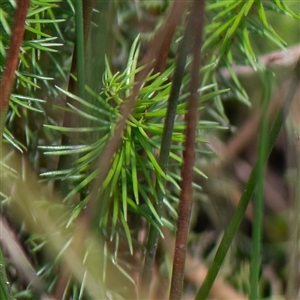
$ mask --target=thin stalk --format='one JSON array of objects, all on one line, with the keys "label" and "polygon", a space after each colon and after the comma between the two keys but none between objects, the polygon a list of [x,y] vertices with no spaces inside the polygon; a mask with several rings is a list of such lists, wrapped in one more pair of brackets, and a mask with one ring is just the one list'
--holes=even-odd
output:
[{"label": "thin stalk", "polygon": [[23,40],[25,28],[24,27],[28,9],[30,4],[30,0],[19,0],[15,16],[15,19],[11,37],[10,45],[7,56],[6,62],[2,76],[0,84],[0,132],[1,138],[5,125],[5,118],[9,103],[10,96],[13,88],[15,73],[18,64],[20,47]]},{"label": "thin stalk", "polygon": [[192,203],[192,197],[193,191],[192,187],[193,177],[193,170],[195,155],[196,136],[198,112],[198,102],[199,96],[198,91],[200,82],[200,78],[199,74],[200,66],[202,42],[202,37],[204,22],[205,1],[194,0],[191,11],[189,27],[193,36],[192,62],[191,71],[190,94],[187,107],[188,111],[185,117],[186,123],[186,133],[185,148],[183,154],[183,159],[181,189],[179,202],[177,228],[175,246],[170,294],[169,297],[170,300],[180,300],[182,295],[184,275],[186,250],[190,223],[190,218]]},{"label": "thin stalk", "polygon": [[267,70],[265,70],[265,76],[263,76],[263,80],[264,90],[261,102],[262,109],[260,131],[257,167],[257,186],[255,195],[253,203],[253,209],[252,238],[252,247],[250,269],[250,299],[259,299],[259,279],[260,265],[261,243],[262,230],[263,208],[264,190],[264,186],[265,164],[264,159],[267,153],[267,145],[268,125],[269,121],[268,112],[269,104],[271,96],[271,90],[272,82],[271,73]]},{"label": "thin stalk", "polygon": [[[86,81],[85,70],[85,64],[86,60],[85,55],[85,45],[87,44],[94,5],[94,0],[85,0],[83,5],[82,0],[75,0],[75,23],[76,37],[72,60],[70,73],[77,76],[77,83],[72,76],[69,77],[68,90],[71,93],[77,95],[82,98],[85,98],[85,85]],[[68,285],[71,279],[71,273],[69,268],[65,267],[64,272],[59,274],[60,275],[54,292],[56,298],[62,298],[63,295],[68,296]],[[64,113],[63,126],[68,127],[76,127],[80,126],[77,116],[67,111]],[[61,156],[59,157],[57,169],[62,170],[70,167],[71,162],[75,160],[78,156],[74,155],[75,156]],[[55,188],[65,195],[69,192],[68,184],[64,181],[59,180],[55,182]],[[61,142],[62,145],[71,145],[76,141],[77,135],[75,134],[71,136],[63,135]],[[65,106],[67,102],[75,106],[78,106],[73,99],[67,96]]]},{"label": "thin stalk", "polygon": [[[176,61],[176,65],[173,78],[167,109],[160,149],[160,152],[158,162],[163,172],[166,173],[168,169],[169,156],[172,142],[173,131],[181,85],[184,74],[187,59],[190,49],[190,31],[186,29],[179,47],[178,54]],[[151,281],[152,273],[159,237],[159,232],[155,226],[151,225],[150,228],[146,250],[145,259],[142,277],[142,287],[141,291],[143,295],[143,298],[148,298],[149,284]],[[164,194],[159,184],[156,184],[156,190],[157,200],[155,208],[159,216],[161,212],[163,202]],[[163,185],[165,185],[165,179],[161,178],[160,179]]]},{"label": "thin stalk", "polygon": [[78,96],[82,98],[84,98],[85,92],[85,51],[84,47],[85,47],[84,31],[83,10],[83,5],[82,0],[75,0],[75,19],[76,41],[76,54],[77,76],[77,80]]},{"label": "thin stalk", "polygon": [[[85,0],[84,2],[83,11],[85,20],[88,19],[87,9],[90,15],[89,19],[93,25],[85,42],[85,57],[86,79],[85,77],[86,84],[91,90],[98,94],[103,88],[103,84],[100,78],[105,72],[106,68],[105,57],[110,62],[114,54],[113,47],[117,39],[114,33],[114,27],[117,11],[117,5],[115,5],[114,1],[106,0],[105,1]],[[90,144],[104,136],[102,132],[95,132],[85,136],[84,141],[88,144]],[[85,100],[95,106],[99,106],[99,101],[89,93],[85,93]],[[80,126],[87,127],[94,127],[96,123],[85,118],[81,118]],[[92,1],[94,3],[91,10],[86,7],[91,6]],[[85,107],[85,112],[89,113],[90,111]],[[98,118],[105,118],[103,115]],[[95,76],[95,74],[99,74],[99,76]],[[95,13],[93,14],[93,9]]]},{"label": "thin stalk", "polygon": [[[76,36],[76,45],[74,48],[72,60],[70,73],[78,77],[77,83],[71,75],[69,78],[68,91],[73,94],[84,98],[85,74],[85,50],[84,48],[87,42],[91,23],[94,0],[86,0],[84,3],[84,10],[82,7],[82,0],[75,0]],[[66,127],[78,127],[79,125],[78,116],[77,116],[67,111],[64,113],[63,126]],[[77,157],[59,156],[58,165],[57,169],[60,170],[66,169],[70,167],[70,161],[74,161]],[[76,133],[71,136],[65,135],[62,136],[61,145],[72,145],[77,139]],[[64,182],[59,180],[55,182],[55,188],[65,195],[69,192],[67,184]],[[78,107],[78,104],[71,98],[67,97],[66,102]]]},{"label": "thin stalk", "polygon": [[[213,283],[223,262],[226,255],[243,217],[254,190],[256,183],[258,165],[257,162],[252,171],[238,205],[228,226],[225,231],[224,235],[216,253],[215,257],[204,281],[196,296],[195,300],[201,300],[206,299]],[[297,64],[289,91],[283,105],[279,111],[276,117],[269,136],[268,146],[265,157],[263,157],[263,163],[265,164],[274,146],[286,116],[286,112],[289,110],[290,104],[297,90],[300,78],[300,59]]]}]

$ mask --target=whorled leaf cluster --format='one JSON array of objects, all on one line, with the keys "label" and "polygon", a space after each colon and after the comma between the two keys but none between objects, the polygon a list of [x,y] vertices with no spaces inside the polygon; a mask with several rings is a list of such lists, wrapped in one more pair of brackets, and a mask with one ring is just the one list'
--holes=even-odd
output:
[{"label": "whorled leaf cluster", "polygon": [[[150,74],[147,78],[139,92],[135,107],[128,121],[122,140],[122,145],[114,156],[111,169],[98,192],[99,202],[101,203],[99,211],[99,225],[107,231],[108,226],[112,238],[119,222],[123,227],[132,250],[132,244],[130,230],[127,224],[128,210],[146,218],[150,223],[158,228],[163,224],[173,226],[171,221],[157,214],[154,204],[158,201],[155,189],[157,183],[165,195],[164,202],[170,214],[176,218],[177,214],[174,208],[174,197],[178,191],[180,178],[178,174],[182,160],[181,154],[185,127],[183,116],[186,111],[185,99],[188,93],[183,93],[177,108],[177,113],[176,121],[172,135],[173,144],[171,153],[170,172],[164,173],[158,163],[158,159],[170,87],[170,79],[175,65],[171,65],[163,74]],[[143,66],[138,67],[139,47],[137,37],[130,52],[126,69],[121,73],[112,74],[108,61],[106,65],[106,71],[103,77],[103,91],[97,96],[87,86],[86,91],[97,98],[97,103],[90,104],[85,100],[60,89],[65,94],[81,104],[87,111],[79,110],[74,105],[69,105],[73,112],[83,118],[91,121],[94,126],[88,127],[67,128],[53,125],[46,125],[46,127],[59,131],[64,134],[80,133],[80,140],[86,141],[91,133],[99,137],[93,143],[89,144],[46,146],[39,147],[48,155],[69,155],[80,154],[79,158],[73,162],[71,169],[45,172],[42,176],[46,176],[57,180],[70,181],[73,187],[65,198],[66,202],[79,192],[82,200],[77,204],[73,204],[73,214],[69,222],[73,221],[87,204],[91,189],[91,185],[97,174],[97,163],[104,147],[112,136],[117,122],[120,116],[120,110],[125,100],[130,94],[135,82],[135,76]],[[214,122],[201,121],[198,126],[199,132],[211,129],[219,129],[223,127]],[[209,92],[204,96],[205,101],[223,92],[223,90],[218,92]],[[205,142],[204,135],[197,137],[198,142]],[[203,91],[210,89],[214,86],[202,87]],[[163,183],[163,179],[168,182],[167,187]],[[201,171],[195,168],[199,174],[204,175]]]}]

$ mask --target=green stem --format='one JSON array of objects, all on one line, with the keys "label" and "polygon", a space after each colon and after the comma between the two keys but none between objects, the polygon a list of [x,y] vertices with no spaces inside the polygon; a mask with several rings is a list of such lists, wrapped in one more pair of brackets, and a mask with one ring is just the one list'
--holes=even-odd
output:
[{"label": "green stem", "polygon": [[75,0],[75,16],[76,38],[76,54],[77,76],[77,81],[78,95],[80,98],[84,98],[85,94],[85,53],[84,44],[85,46],[84,39],[84,32],[83,13],[82,0]]},{"label": "green stem", "polygon": [[[212,264],[203,283],[196,296],[195,300],[201,300],[206,299],[213,283],[223,262],[234,237],[242,220],[256,184],[256,178],[258,170],[258,164],[256,164],[252,170],[244,191],[238,205],[228,226],[225,232]],[[289,92],[284,103],[286,106],[281,108],[277,115],[269,136],[269,141],[265,157],[263,157],[263,163],[266,163],[268,157],[275,144],[285,118],[285,114],[288,109],[293,98],[297,90],[300,78],[300,59],[297,64],[289,91]]]},{"label": "green stem", "polygon": [[250,268],[250,299],[259,299],[259,282],[260,262],[261,244],[263,209],[264,186],[265,163],[264,159],[267,155],[267,145],[268,125],[269,121],[268,114],[268,109],[271,96],[272,77],[271,73],[267,70],[265,70],[262,82],[263,82],[264,90],[261,103],[262,105],[261,124],[259,132],[260,132],[260,136],[258,152],[257,171],[257,187],[255,195],[253,202],[253,213],[252,234],[253,232],[252,241],[252,248]]},{"label": "green stem", "polygon": [[[85,50],[84,48],[87,43],[92,15],[94,0],[86,0],[84,3],[84,10],[82,9],[82,0],[75,0],[76,38],[76,46],[73,51],[73,55],[70,73],[77,76],[77,83],[72,76],[69,77],[68,92],[78,96],[84,99],[85,93]],[[77,116],[67,110],[64,114],[63,125],[65,127],[76,127],[80,126]],[[75,154],[73,157],[67,156],[60,156],[58,162],[57,170],[62,170],[70,168],[70,161],[75,161],[77,157]],[[65,195],[69,193],[68,185],[65,181],[57,180],[55,183],[55,188]],[[78,139],[76,133],[71,136],[65,135],[62,136],[61,145],[73,145]],[[67,97],[66,102],[78,107],[76,101],[69,97]]]}]

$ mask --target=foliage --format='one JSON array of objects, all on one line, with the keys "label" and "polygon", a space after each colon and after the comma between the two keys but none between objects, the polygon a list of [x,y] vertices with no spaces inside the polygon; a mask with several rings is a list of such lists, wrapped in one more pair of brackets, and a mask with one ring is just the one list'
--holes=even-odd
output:
[{"label": "foliage", "polygon": [[[180,172],[183,162],[183,151],[185,146],[187,102],[191,78],[189,72],[193,63],[192,57],[188,57],[179,92],[179,100],[175,113],[167,171],[162,168],[159,156],[164,135],[165,119],[177,64],[175,57],[181,48],[175,38],[181,39],[186,25],[184,19],[174,34],[166,67],[159,74],[152,69],[147,75],[138,92],[117,151],[112,156],[111,167],[101,186],[95,186],[101,167],[99,160],[105,148],[113,138],[124,107],[136,88],[138,74],[146,68],[143,58],[149,39],[163,28],[166,13],[172,4],[168,1],[115,1],[102,3],[120,22],[112,21],[101,34],[94,21],[97,11],[93,12],[89,39],[84,31],[88,6],[94,1],[88,1],[83,12],[79,10],[82,1],[32,0],[26,21],[24,39],[20,51],[14,91],[10,98],[1,148],[1,217],[7,214],[8,221],[22,237],[21,243],[28,255],[23,257],[34,269],[38,277],[44,281],[44,286],[24,285],[7,272],[12,282],[11,289],[6,287],[6,271],[1,268],[1,297],[23,299],[62,292],[64,299],[87,299],[101,296],[111,299],[123,299],[136,296],[132,289],[137,286],[136,264],[142,267],[147,238],[140,238],[141,233],[149,234],[149,227],[154,227],[163,238],[163,227],[175,232],[181,180]],[[283,122],[280,113],[270,131],[267,116],[273,81],[271,72],[258,60],[254,42],[256,34],[262,36],[284,50],[287,43],[276,32],[268,21],[268,11],[300,18],[283,0],[261,1],[237,1],[213,0],[206,3],[207,23],[204,29],[204,43],[202,49],[202,82],[199,86],[199,114],[201,118],[197,126],[197,147],[195,173],[209,181],[199,161],[208,163],[217,156],[210,150],[206,137],[228,129],[231,124],[223,104],[229,98],[251,107],[249,96],[234,70],[234,65],[250,66],[266,85],[262,99],[263,119],[257,165],[253,170],[244,193],[221,242],[207,278],[198,294],[197,299],[206,298],[244,215],[255,186],[261,188],[256,192],[260,200],[254,203],[258,223],[254,225],[253,254],[250,294],[253,299],[259,297],[258,292],[261,243],[263,185],[265,165]],[[6,0],[0,4],[0,69],[2,73],[7,55],[16,1]],[[94,52],[90,38],[96,33],[110,38],[103,41],[109,54],[98,59],[104,63],[89,81],[89,69],[98,58],[87,56],[87,51]],[[138,26],[130,24],[141,20],[140,26],[148,26],[152,17],[161,25],[135,36]],[[97,204],[94,215],[87,215],[86,210],[92,198]],[[158,209],[160,198],[157,191],[163,193],[163,210]],[[204,198],[198,180],[193,186]],[[125,284],[117,288],[114,276]],[[73,51],[73,31],[76,26],[75,46]],[[1,266],[6,263],[0,252]],[[108,37],[111,27],[114,35]],[[40,176],[35,180],[34,171]],[[271,131],[271,140],[266,142]],[[72,267],[71,256],[75,260]],[[63,277],[58,270],[65,272]]]}]

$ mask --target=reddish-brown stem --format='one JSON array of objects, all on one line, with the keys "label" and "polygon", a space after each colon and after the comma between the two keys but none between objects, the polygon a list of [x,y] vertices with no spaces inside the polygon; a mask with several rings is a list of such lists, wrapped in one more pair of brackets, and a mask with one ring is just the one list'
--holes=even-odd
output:
[{"label": "reddish-brown stem", "polygon": [[15,16],[14,27],[13,27],[9,50],[8,51],[7,58],[0,85],[0,113],[4,112],[8,107],[10,95],[14,84],[15,72],[17,67],[18,61],[18,57],[21,44],[23,40],[24,32],[24,27],[28,9],[30,4],[30,0],[19,0],[18,3],[17,10]]},{"label": "reddish-brown stem", "polygon": [[194,0],[191,12],[190,23],[189,25],[192,31],[193,36],[193,49],[192,47],[193,62],[191,72],[190,95],[188,102],[188,111],[186,115],[186,136],[185,149],[183,153],[183,161],[182,174],[181,191],[179,203],[179,207],[176,237],[172,277],[170,295],[170,299],[174,300],[181,299],[184,275],[185,260],[187,244],[187,240],[189,229],[190,217],[192,202],[192,185],[193,169],[195,154],[195,145],[197,122],[198,97],[199,99],[198,91],[200,80],[199,76],[201,51],[202,45],[202,33],[204,18],[205,1]]}]

